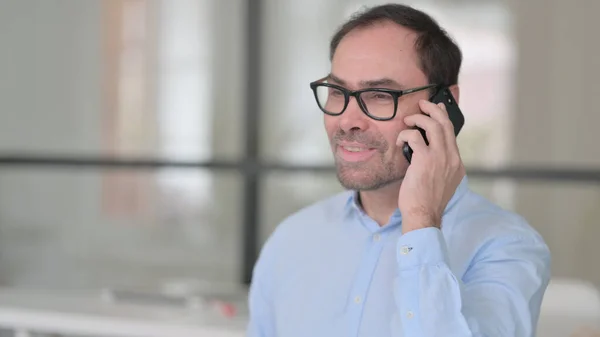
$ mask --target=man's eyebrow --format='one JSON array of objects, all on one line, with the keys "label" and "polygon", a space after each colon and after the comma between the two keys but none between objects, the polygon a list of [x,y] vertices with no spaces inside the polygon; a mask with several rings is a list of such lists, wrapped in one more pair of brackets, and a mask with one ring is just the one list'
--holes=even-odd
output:
[{"label": "man's eyebrow", "polygon": [[345,85],[346,83],[345,81],[331,73],[328,76],[326,76],[334,82],[341,85]]},{"label": "man's eyebrow", "polygon": [[362,81],[360,82],[360,86],[364,88],[377,87],[391,87],[395,89],[402,89],[405,87],[396,81],[392,79],[388,78],[381,78],[381,79]]},{"label": "man's eyebrow", "polygon": [[[368,80],[359,82],[360,87],[363,88],[386,87],[389,87],[400,90],[405,89],[405,86],[390,78],[380,78],[382,79]],[[340,85],[346,85],[346,81],[342,79],[331,73],[327,77],[333,82]]]}]

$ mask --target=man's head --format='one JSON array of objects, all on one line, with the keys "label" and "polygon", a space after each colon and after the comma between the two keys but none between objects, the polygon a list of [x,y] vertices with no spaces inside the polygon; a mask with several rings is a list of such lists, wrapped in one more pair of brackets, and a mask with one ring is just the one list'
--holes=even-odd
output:
[{"label": "man's head", "polygon": [[[432,84],[453,85],[453,93],[458,100],[456,84],[462,59],[460,49],[434,20],[426,14],[410,7],[397,4],[389,4],[372,8],[355,16],[343,25],[332,38],[330,47],[331,73],[326,79],[327,83],[338,85],[352,91],[367,88],[385,88],[397,90],[411,89]],[[336,162],[338,177],[343,186],[349,189],[373,190],[401,180],[404,176],[408,164],[403,156],[401,147],[395,145],[400,131],[406,128],[403,120],[406,116],[420,112],[418,105],[419,99],[428,99],[431,92],[427,89],[399,96],[395,110],[395,117],[389,120],[377,120],[368,116],[363,111],[354,97],[350,96],[347,107],[341,115],[325,115],[325,124]],[[375,92],[360,97],[369,113],[381,108],[384,112],[394,110],[393,97],[385,93],[379,94]],[[392,107],[385,109],[385,103]],[[328,98],[332,98],[331,90]]]}]

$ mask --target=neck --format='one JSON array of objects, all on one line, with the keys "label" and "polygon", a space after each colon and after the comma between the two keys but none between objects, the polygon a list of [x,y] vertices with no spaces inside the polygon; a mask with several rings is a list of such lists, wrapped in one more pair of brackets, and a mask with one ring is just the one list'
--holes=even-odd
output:
[{"label": "neck", "polygon": [[377,190],[365,191],[360,191],[360,197],[361,205],[364,211],[381,226],[382,226],[388,223],[390,218],[398,207],[398,199],[401,182],[397,182],[385,186]]}]

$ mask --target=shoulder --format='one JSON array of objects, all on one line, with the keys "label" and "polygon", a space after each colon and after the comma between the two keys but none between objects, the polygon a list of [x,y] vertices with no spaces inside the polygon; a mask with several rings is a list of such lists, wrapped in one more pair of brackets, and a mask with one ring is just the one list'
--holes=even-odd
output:
[{"label": "shoulder", "polygon": [[269,235],[262,246],[255,269],[257,273],[262,273],[267,269],[277,264],[283,257],[303,250],[320,236],[314,233],[319,233],[323,234],[328,228],[333,228],[342,221],[345,213],[348,201],[352,194],[352,191],[345,191],[313,203],[289,215],[281,221]]},{"label": "shoulder", "polygon": [[469,189],[457,204],[451,215],[448,228],[443,228],[444,235],[449,245],[454,248],[456,262],[474,261],[478,259],[502,256],[506,258],[513,257],[526,258],[546,268],[550,265],[550,253],[549,249],[540,233],[522,216],[515,212],[504,208],[473,191]]},{"label": "shoulder", "polygon": [[513,211],[502,207],[479,194],[469,189],[457,205],[455,213],[453,215],[454,231],[458,230],[462,232],[467,231],[474,235],[497,236],[505,236],[526,237],[537,240],[543,240],[541,236],[529,222],[521,215]]},{"label": "shoulder", "polygon": [[313,220],[318,220],[337,219],[345,210],[350,197],[351,197],[353,192],[349,191],[345,191],[321,200],[320,200],[297,211],[291,214],[280,223],[279,227],[284,228],[297,226],[299,223],[304,224],[308,219]]},{"label": "shoulder", "polygon": [[270,241],[285,241],[292,238],[298,239],[310,232],[325,230],[327,226],[331,226],[340,221],[345,213],[348,201],[353,192],[349,191],[344,191],[313,203],[289,215],[280,222],[268,239]]}]

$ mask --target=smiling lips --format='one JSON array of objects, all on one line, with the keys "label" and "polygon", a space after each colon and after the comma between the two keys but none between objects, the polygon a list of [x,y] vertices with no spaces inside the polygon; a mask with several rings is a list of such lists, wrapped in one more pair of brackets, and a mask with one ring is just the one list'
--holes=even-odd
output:
[{"label": "smiling lips", "polygon": [[339,157],[345,161],[350,162],[356,162],[365,161],[369,159],[376,151],[376,149],[368,147],[362,144],[358,143],[339,143],[337,146],[337,153]]}]

